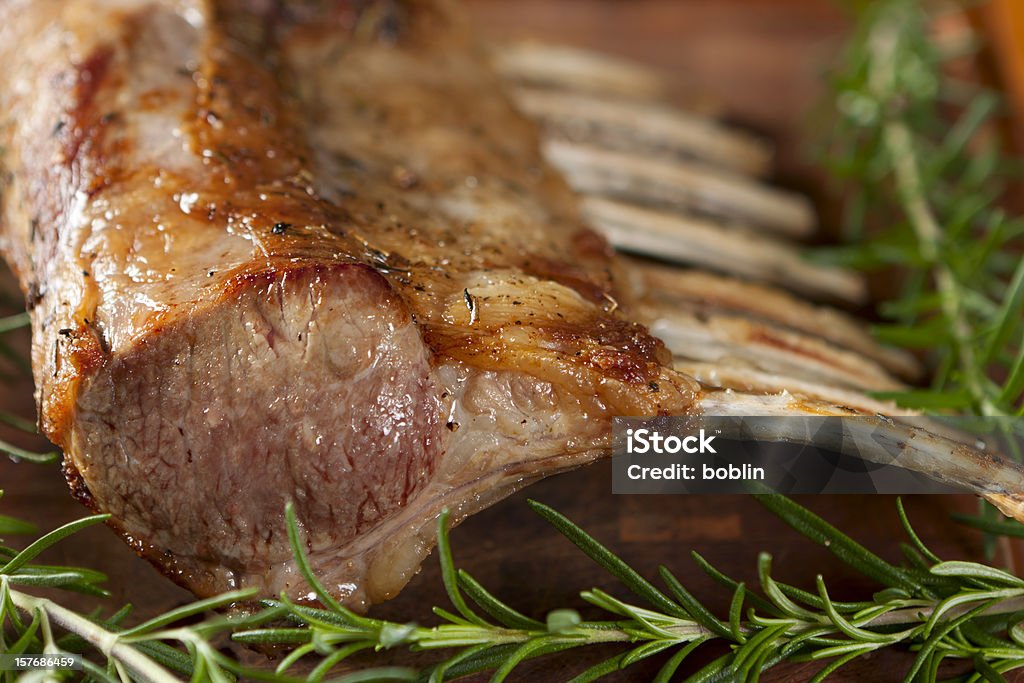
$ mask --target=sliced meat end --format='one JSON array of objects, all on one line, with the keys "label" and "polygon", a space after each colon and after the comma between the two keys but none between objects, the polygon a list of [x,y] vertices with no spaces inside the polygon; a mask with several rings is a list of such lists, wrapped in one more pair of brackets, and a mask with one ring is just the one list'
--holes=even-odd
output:
[{"label": "sliced meat end", "polygon": [[203,595],[237,586],[258,585],[273,594],[279,586],[263,586],[267,569],[291,557],[283,517],[285,503],[294,500],[311,551],[343,545],[396,511],[425,485],[439,458],[442,434],[430,357],[412,320],[382,277],[367,267],[349,264],[302,264],[238,277],[220,299],[201,311],[170,317],[139,341],[130,352],[111,359],[80,391],[67,456],[96,508],[113,514],[123,535],[138,540],[138,550]]}]

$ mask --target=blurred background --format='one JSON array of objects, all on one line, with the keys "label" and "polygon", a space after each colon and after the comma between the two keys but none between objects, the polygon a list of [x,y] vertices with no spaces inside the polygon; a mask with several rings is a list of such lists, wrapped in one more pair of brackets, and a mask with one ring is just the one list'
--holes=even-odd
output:
[{"label": "blurred background", "polygon": [[783,178],[800,172],[797,151],[805,139],[806,118],[824,93],[823,74],[842,46],[850,25],[848,13],[834,0],[522,0],[507,2],[500,0],[467,0],[466,4],[483,32],[494,40],[534,40],[560,43],[609,52],[661,68],[669,78],[678,100],[703,110],[721,114],[725,119],[759,131],[776,142],[779,149],[778,172]]}]

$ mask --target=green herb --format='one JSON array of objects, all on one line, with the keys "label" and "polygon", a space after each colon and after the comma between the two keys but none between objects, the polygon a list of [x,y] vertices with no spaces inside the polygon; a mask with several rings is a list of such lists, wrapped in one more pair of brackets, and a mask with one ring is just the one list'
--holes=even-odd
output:
[{"label": "green herb", "polygon": [[[1020,162],[1004,155],[996,118],[1006,112],[1000,93],[950,77],[949,62],[977,48],[977,39],[955,47],[937,43],[932,30],[938,4],[911,0],[882,0],[860,5],[858,26],[833,78],[838,123],[834,122],[827,163],[846,193],[845,227],[851,245],[822,251],[817,255],[865,270],[895,266],[904,277],[900,293],[879,308],[888,321],[874,329],[880,341],[926,352],[935,371],[928,388],[878,393],[876,397],[927,413],[961,413],[1003,418],[992,422],[1008,455],[1024,460],[1019,444],[1024,432],[1024,406],[1024,220],[1001,209],[1011,179],[1019,178]],[[969,522],[986,532],[986,556],[992,557],[996,545],[992,530],[1019,526],[982,501],[979,515]],[[956,2],[944,7],[962,11]]]},{"label": "green herb", "polygon": [[[29,326],[29,318],[27,313],[23,312],[9,317],[0,318],[0,356],[4,357],[22,376],[31,377],[31,367],[24,357],[8,344],[2,337],[5,333]],[[6,371],[0,371],[0,379],[11,381],[16,376]]]},{"label": "green herb", "polygon": [[[854,244],[819,254],[862,269],[896,266],[904,275],[901,292],[881,308],[891,322],[878,327],[879,338],[902,347],[926,349],[937,371],[929,390],[889,393],[884,396],[908,407],[931,411],[956,411],[988,416],[1018,416],[1024,414],[1020,399],[1024,390],[1024,294],[1024,219],[1009,215],[1000,207],[1017,164],[1003,155],[994,120],[1005,108],[998,92],[964,83],[949,76],[949,59],[964,55],[963,45],[946,46],[934,40],[932,28],[938,4],[914,0],[883,0],[862,4],[857,29],[833,79],[839,118],[828,153],[828,165],[841,182],[846,198],[845,227]],[[967,41],[968,52],[978,42]]]},{"label": "green herb", "polygon": [[[770,554],[760,554],[757,589],[732,580],[695,554],[697,565],[733,594],[728,615],[717,616],[693,596],[667,567],[659,570],[664,590],[639,574],[594,537],[551,508],[531,501],[532,509],[618,580],[633,597],[625,599],[597,589],[580,592],[580,600],[602,610],[607,617],[585,621],[575,607],[554,610],[542,621],[528,617],[490,593],[466,572],[457,569],[448,539],[447,512],[438,518],[438,553],[445,585],[454,611],[434,608],[441,622],[431,627],[358,616],[326,593],[305,557],[293,509],[286,514],[296,565],[324,606],[317,608],[282,599],[267,601],[246,616],[212,617],[193,625],[180,626],[184,620],[254,598],[254,591],[236,591],[176,609],[128,629],[122,625],[130,610],[127,606],[107,618],[81,614],[29,592],[40,586],[103,596],[103,575],[89,569],[32,564],[38,554],[72,533],[102,521],[104,516],[85,517],[43,536],[20,552],[0,545],[5,562],[0,571],[0,653],[87,653],[87,677],[101,681],[232,680],[236,677],[283,682],[324,680],[354,654],[399,648],[444,653],[439,662],[423,670],[398,667],[370,668],[332,680],[351,681],[376,680],[441,682],[488,670],[494,683],[504,680],[526,661],[584,647],[605,650],[608,657],[576,675],[572,682],[591,681],[657,656],[661,664],[655,680],[670,681],[693,653],[713,641],[726,643],[730,651],[694,673],[692,680],[756,680],[761,673],[783,661],[821,662],[819,681],[859,656],[894,646],[915,653],[904,680],[935,681],[939,664],[952,658],[971,663],[977,672],[966,680],[993,680],[992,675],[1024,667],[1024,579],[994,567],[963,561],[941,561],[919,540],[900,503],[898,511],[917,561],[898,567],[873,554],[811,512],[782,496],[758,496],[765,507],[812,541],[822,544],[857,572],[878,582],[881,589],[857,602],[834,602],[821,575],[810,592],[775,579]],[[249,669],[217,647],[224,633],[240,644],[281,647],[284,652],[275,671]],[[0,518],[0,534],[25,533],[31,527],[12,518]]]}]

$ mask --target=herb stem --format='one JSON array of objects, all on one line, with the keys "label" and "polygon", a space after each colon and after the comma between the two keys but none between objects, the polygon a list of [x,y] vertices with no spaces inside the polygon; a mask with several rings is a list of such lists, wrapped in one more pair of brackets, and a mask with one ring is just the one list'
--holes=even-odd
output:
[{"label": "herb stem", "polygon": [[132,671],[139,681],[147,683],[177,683],[179,679],[148,657],[129,645],[121,641],[118,635],[103,628],[85,617],[66,608],[48,599],[32,596],[9,587],[7,577],[1,577],[0,589],[7,594],[17,608],[30,615],[39,613],[47,620],[57,624],[69,632],[82,638],[111,660],[121,662]]},{"label": "herb stem", "polygon": [[961,367],[965,370],[963,379],[967,390],[984,416],[1006,415],[997,408],[988,396],[977,371],[978,364],[971,335],[971,327],[967,320],[959,287],[951,270],[943,264],[939,254],[941,230],[924,194],[919,170],[914,158],[912,137],[907,125],[898,121],[891,121],[883,126],[883,135],[887,149],[892,158],[895,179],[900,193],[905,203],[908,219],[919,240],[922,257],[931,265],[940,299],[941,309],[949,322]]},{"label": "herb stem", "polygon": [[23,312],[17,314],[1,318],[0,319],[0,334],[2,334],[28,326],[31,321],[27,312]]},{"label": "herb stem", "polygon": [[919,254],[932,273],[939,301],[939,309],[947,321],[965,389],[982,416],[1005,416],[1009,414],[996,405],[986,388],[983,366],[976,354],[971,324],[960,282],[942,253],[942,227],[930,202],[919,165],[912,132],[902,112],[904,96],[897,76],[898,54],[901,45],[900,32],[911,18],[904,15],[915,10],[911,4],[893,5],[893,16],[874,22],[867,44],[872,55],[866,87],[879,107],[882,144],[891,161],[893,177],[908,222],[917,240]]},{"label": "herb stem", "polygon": [[[912,607],[886,612],[861,625],[870,627],[889,626],[926,622],[934,613],[938,606],[937,604],[926,607]],[[1001,614],[1009,614],[1024,611],[1024,590],[1020,596],[1005,599],[993,605],[980,614],[983,616],[989,616]],[[949,618],[955,618],[969,612],[972,607],[962,606],[950,610],[945,613]]]}]

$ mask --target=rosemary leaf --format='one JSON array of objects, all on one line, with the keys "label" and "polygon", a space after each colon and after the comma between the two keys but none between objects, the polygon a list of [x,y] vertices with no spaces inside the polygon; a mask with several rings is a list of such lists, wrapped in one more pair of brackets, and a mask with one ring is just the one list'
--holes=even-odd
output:
[{"label": "rosemary leaf", "polygon": [[904,683],[913,683],[918,673],[929,663],[929,659],[944,637],[950,632],[988,608],[993,603],[987,602],[976,607],[957,618],[946,623],[931,632],[919,651],[915,660],[904,679]]},{"label": "rosemary leaf", "polygon": [[624,662],[629,653],[625,653],[610,658],[592,666],[569,680],[568,683],[589,683],[624,668]]},{"label": "rosemary leaf", "polygon": [[30,319],[27,311],[13,315],[0,318],[0,334],[4,334],[22,328],[28,327],[30,323]]},{"label": "rosemary leaf", "polygon": [[[692,551],[691,556],[701,569],[714,580],[727,588],[734,591],[738,588],[740,584],[717,569],[698,553]],[[775,616],[781,616],[781,614],[773,604],[766,600],[755,594],[752,593],[747,595],[747,599],[756,609],[765,614]]]},{"label": "rosemary leaf", "polygon": [[809,539],[825,547],[838,558],[863,574],[876,580],[884,585],[901,588],[915,594],[929,593],[921,584],[912,580],[906,571],[886,562],[816,515],[787,498],[777,495],[756,495],[757,500],[793,528]]},{"label": "rosemary leaf", "polygon": [[729,623],[732,639],[736,642],[741,644],[746,641],[746,637],[743,631],[742,620],[743,605],[746,593],[745,585],[742,582],[737,585],[732,598],[729,611]]},{"label": "rosemary leaf", "polygon": [[858,650],[854,650],[838,658],[831,662],[819,671],[815,676],[810,679],[809,683],[820,683],[836,671],[858,657],[862,656],[863,652]]},{"label": "rosemary leaf", "polygon": [[657,608],[677,617],[687,617],[686,611],[682,607],[676,604],[613,553],[591,536],[575,525],[565,517],[551,508],[538,502],[530,500],[528,504],[532,510],[541,516],[592,559],[612,574],[637,595],[645,599]]},{"label": "rosemary leaf", "polygon": [[337,613],[345,613],[349,611],[344,608],[326,591],[313,572],[308,562],[300,537],[297,517],[293,503],[289,501],[285,511],[289,541],[300,572],[309,585],[314,591],[319,599],[331,610]]},{"label": "rosemary leaf", "polygon": [[76,532],[104,521],[111,516],[106,514],[91,516],[68,523],[50,532],[31,544],[0,568],[0,575],[10,574],[18,570],[48,548]]},{"label": "rosemary leaf", "polygon": [[948,561],[938,563],[930,569],[932,573],[940,576],[967,577],[1019,588],[1024,587],[1024,580],[1005,571],[973,562],[959,561]]},{"label": "rosemary leaf", "polygon": [[57,462],[61,455],[55,451],[43,453],[37,453],[20,448],[0,439],[0,453],[5,453],[18,460],[22,460],[38,464],[49,464]]},{"label": "rosemary leaf", "polygon": [[691,653],[707,641],[709,637],[705,636],[690,643],[677,651],[659,670],[652,682],[653,683],[668,683],[677,670]]},{"label": "rosemary leaf", "polygon": [[988,663],[983,657],[977,655],[971,659],[978,674],[988,683],[1007,683],[1005,678]]},{"label": "rosemary leaf", "polygon": [[665,566],[659,567],[659,573],[672,595],[676,598],[691,618],[708,631],[720,637],[731,638],[732,633],[728,627],[720,621],[689,592],[675,576]]},{"label": "rosemary leaf", "polygon": [[905,534],[910,538],[914,546],[921,554],[925,559],[932,563],[937,563],[941,560],[932,552],[928,548],[921,540],[912,526],[910,522],[901,498],[897,498],[897,510],[901,524]]},{"label": "rosemary leaf", "polygon": [[0,422],[19,430],[31,434],[36,434],[38,431],[35,423],[10,413],[4,411],[0,411]]},{"label": "rosemary leaf", "polygon": [[463,617],[472,623],[481,626],[488,626],[487,622],[470,609],[461,593],[457,573],[455,568],[448,536],[448,525],[449,511],[446,509],[441,512],[437,522],[437,551],[441,566],[442,579],[448,595],[449,599]]},{"label": "rosemary leaf", "polygon": [[4,515],[0,515],[0,535],[27,535],[37,533],[37,527],[30,523]]},{"label": "rosemary leaf", "polygon": [[121,633],[121,638],[128,639],[152,632],[171,624],[192,616],[229,606],[237,602],[243,602],[256,597],[258,591],[254,589],[247,589],[224,593],[214,597],[194,602],[169,611]]},{"label": "rosemary leaf", "polygon": [[527,630],[539,630],[545,628],[545,624],[524,615],[499,600],[490,593],[466,571],[458,569],[457,576],[459,585],[462,589],[480,608],[497,621],[508,628]]},{"label": "rosemary leaf", "polygon": [[1024,525],[1014,520],[1000,520],[988,519],[980,516],[966,515],[962,513],[952,513],[951,518],[959,522],[992,534],[1018,538],[1024,538]]}]

